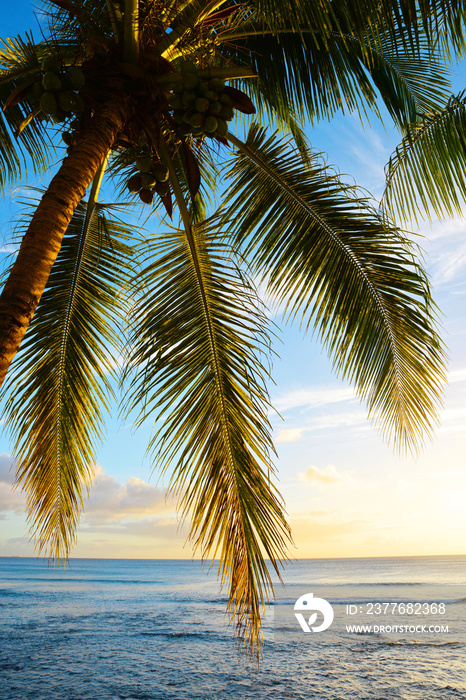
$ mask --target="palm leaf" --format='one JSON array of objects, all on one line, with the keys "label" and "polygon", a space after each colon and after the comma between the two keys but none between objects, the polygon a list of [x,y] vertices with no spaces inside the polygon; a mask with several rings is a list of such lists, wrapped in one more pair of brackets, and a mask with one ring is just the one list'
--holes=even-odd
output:
[{"label": "palm leaf", "polygon": [[125,226],[109,218],[107,208],[96,203],[91,212],[82,202],[76,210],[63,241],[62,247],[35,315],[2,393],[8,397],[4,411],[6,426],[14,440],[18,467],[16,480],[26,492],[31,530],[35,536],[39,551],[48,548],[50,557],[67,557],[74,540],[84,496],[92,480],[95,449],[103,434],[103,412],[108,409],[111,394],[112,354],[118,346],[116,322],[121,311],[120,287],[128,267],[130,250],[125,242],[129,234]]},{"label": "palm leaf", "polygon": [[[43,117],[33,119],[28,123],[27,128],[23,128],[28,116],[35,109],[32,101],[27,98],[22,103],[8,107],[2,115],[0,112],[0,191],[8,183],[17,182],[23,173],[27,171],[26,166],[32,164],[33,172],[41,176],[50,165],[54,150]],[[28,78],[40,75],[39,58],[44,50],[45,44],[35,45],[28,35],[24,41],[21,37],[9,39],[0,45],[0,102],[3,106],[15,91]]]},{"label": "palm leaf", "polygon": [[444,109],[426,115],[422,121],[410,127],[402,142],[391,157],[386,169],[387,182],[382,202],[384,209],[399,217],[404,221],[418,220],[418,214],[426,214],[430,217],[433,212],[438,218],[461,216],[466,196],[466,97],[464,91],[457,96],[452,96]]},{"label": "palm leaf", "polygon": [[399,230],[387,226],[365,200],[325,168],[316,154],[310,154],[314,167],[308,168],[297,153],[273,138],[266,139],[265,132],[254,125],[245,146],[234,137],[228,137],[239,149],[230,174],[235,178],[229,194],[228,216],[238,239],[245,246],[245,254],[252,256],[254,271],[269,279],[269,290],[285,306],[289,319],[298,315],[306,328],[313,327],[332,357],[336,371],[353,382],[360,396],[367,399],[370,412],[390,439],[398,439],[400,447],[416,449],[424,432],[430,433],[435,422],[444,374],[444,361],[441,342],[436,332],[428,282],[413,253],[413,247]]},{"label": "palm leaf", "polygon": [[267,346],[266,319],[257,305],[255,294],[248,288],[231,259],[231,252],[213,221],[153,236],[147,243],[148,263],[137,281],[148,291],[134,308],[132,346],[128,364],[138,372],[132,381],[127,402],[127,411],[144,404],[138,422],[151,417],[158,429],[150,444],[157,465],[163,471],[172,470],[171,489],[180,495],[180,507],[191,522],[190,536],[205,557],[219,557],[222,583],[229,582],[229,613],[253,654],[259,654],[261,607],[273,587],[265,556],[278,573],[280,559],[284,557],[288,531],[279,498],[271,480],[273,475],[269,455],[271,444],[267,415],[268,402],[264,384],[267,374],[261,363],[262,347]]},{"label": "palm leaf", "polygon": [[293,33],[289,26],[277,37],[260,25],[248,22],[222,34],[224,42],[236,40],[240,46],[235,61],[250,60],[259,81],[242,81],[242,89],[250,92],[260,111],[271,117],[275,112],[283,124],[288,125],[291,114],[302,120],[308,118],[313,121],[331,117],[338,111],[349,112],[357,111],[364,117],[368,109],[380,116],[377,100],[380,94],[394,122],[403,127],[417,119],[420,113],[443,107],[447,99],[449,89],[448,70],[425,38],[415,52],[404,50],[403,33],[399,34],[397,42],[388,36],[376,44],[367,38],[363,41],[347,34],[342,37],[338,31],[331,33],[324,46],[316,45],[311,32],[303,29],[300,34]]}]

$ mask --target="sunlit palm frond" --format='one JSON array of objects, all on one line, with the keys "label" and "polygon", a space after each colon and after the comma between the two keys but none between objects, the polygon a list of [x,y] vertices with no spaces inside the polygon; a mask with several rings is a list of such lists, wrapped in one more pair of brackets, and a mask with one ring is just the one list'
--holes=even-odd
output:
[{"label": "sunlit palm frond", "polygon": [[96,204],[88,222],[86,204],[81,204],[76,211],[65,236],[62,247],[31,325],[1,393],[7,397],[4,411],[6,426],[14,441],[17,464],[17,482],[27,494],[29,518],[39,551],[48,550],[50,558],[66,558],[73,543],[84,496],[92,480],[96,446],[103,434],[103,412],[108,408],[111,391],[110,379],[114,370],[114,354],[118,344],[118,319],[122,305],[120,292],[128,267],[130,251],[125,242],[128,235],[126,227],[109,216],[105,206]]},{"label": "sunlit palm frond", "polygon": [[367,39],[363,40],[336,32],[329,35],[325,46],[315,46],[311,32],[303,29],[300,35],[293,32],[289,26],[277,37],[266,31],[260,34],[260,25],[246,23],[225,34],[225,41],[235,39],[239,43],[238,60],[244,59],[245,48],[251,52],[248,57],[258,75],[258,81],[243,81],[241,88],[251,93],[260,111],[268,112],[272,109],[286,126],[290,115],[296,114],[299,119],[309,118],[313,121],[331,117],[338,111],[347,112],[358,111],[361,116],[367,116],[368,111],[379,114],[377,99],[381,96],[392,118],[403,127],[416,120],[423,111],[441,108],[447,100],[450,88],[447,68],[425,38],[414,52],[404,50],[402,32],[396,42],[390,35],[376,44]]},{"label": "sunlit palm frond", "polygon": [[388,437],[404,448],[416,449],[424,432],[430,433],[435,423],[444,375],[444,359],[441,342],[436,332],[428,281],[413,254],[412,245],[397,230],[386,225],[368,203],[329,171],[314,153],[312,168],[306,168],[298,154],[273,138],[267,140],[264,131],[253,126],[246,146],[229,137],[240,148],[231,172],[235,180],[229,195],[230,205],[228,213],[238,237],[252,257],[254,269],[269,280],[269,290],[285,306],[289,318],[299,315],[305,327],[314,329],[332,356],[336,370],[354,383],[359,394],[368,400],[370,415],[376,419]]},{"label": "sunlit palm frond", "polygon": [[214,222],[158,235],[147,241],[147,266],[137,281],[150,291],[136,305],[133,320],[133,344],[130,361],[136,372],[131,384],[127,406],[128,410],[144,406],[138,420],[153,419],[157,432],[151,442],[155,462],[163,472],[172,471],[171,489],[180,495],[180,506],[191,523],[191,537],[204,557],[219,557],[222,580],[229,588],[229,612],[253,654],[259,654],[261,608],[272,588],[267,558],[278,573],[280,560],[284,557],[288,531],[280,500],[274,485],[269,453],[272,447],[267,418],[268,401],[264,384],[267,374],[261,363],[261,353],[267,348],[266,319],[258,307],[254,293],[247,286],[232,262],[230,250]]},{"label": "sunlit palm frond", "polygon": [[457,96],[452,96],[445,108],[440,111],[427,114],[422,121],[411,126],[402,142],[391,157],[386,169],[387,182],[382,203],[384,209],[404,221],[412,220],[417,221],[420,214],[430,217],[432,213],[439,217],[462,215],[466,199],[466,95],[464,91]]}]

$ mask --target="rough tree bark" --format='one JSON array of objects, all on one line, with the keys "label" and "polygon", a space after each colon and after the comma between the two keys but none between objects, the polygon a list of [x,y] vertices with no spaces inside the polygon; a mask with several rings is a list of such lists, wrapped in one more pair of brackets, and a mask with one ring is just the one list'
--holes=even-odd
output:
[{"label": "rough tree bark", "polygon": [[77,143],[52,180],[36,210],[21,244],[17,257],[0,297],[0,385],[2,384],[10,364],[17,351],[35,312],[49,277],[53,265],[60,249],[63,237],[74,212],[129,116],[129,102],[122,94],[100,106],[93,117],[84,127]]}]

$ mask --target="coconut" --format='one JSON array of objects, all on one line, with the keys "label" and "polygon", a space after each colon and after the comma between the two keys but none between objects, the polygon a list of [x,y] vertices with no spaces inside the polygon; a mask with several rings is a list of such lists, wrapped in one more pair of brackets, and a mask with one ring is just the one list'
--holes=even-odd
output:
[{"label": "coconut", "polygon": [[155,187],[155,191],[161,196],[166,196],[169,192],[169,186],[168,182],[158,182]]},{"label": "coconut", "polygon": [[44,75],[42,79],[42,85],[44,90],[48,91],[57,92],[61,89],[62,85],[61,81],[59,77],[55,72],[51,71],[47,71]]},{"label": "coconut", "polygon": [[44,73],[51,71],[57,73],[60,69],[60,61],[56,55],[51,55],[44,58],[41,63],[41,68]]},{"label": "coconut", "polygon": [[205,96],[205,93],[209,91],[209,87],[207,83],[204,81],[199,81],[199,82],[196,89],[197,93],[201,96]]},{"label": "coconut", "polygon": [[60,108],[66,112],[72,111],[76,106],[76,94],[72,92],[64,92],[58,94],[58,101]]},{"label": "coconut", "polygon": [[204,128],[205,132],[212,133],[216,131],[218,127],[218,121],[216,117],[211,115],[210,115],[208,116],[207,116],[204,122]]},{"label": "coconut", "polygon": [[193,103],[197,99],[197,95],[195,92],[185,90],[182,94],[181,98],[183,106],[187,106]]},{"label": "coconut", "polygon": [[222,105],[219,101],[216,101],[212,102],[209,109],[209,113],[215,115],[217,115],[221,113],[222,109]]},{"label": "coconut", "polygon": [[135,174],[129,178],[127,182],[127,189],[132,193],[137,193],[142,187],[142,178],[140,174]]},{"label": "coconut", "polygon": [[221,118],[219,118],[218,121],[217,134],[222,137],[223,137],[227,136],[228,132],[228,127],[225,121]]},{"label": "coconut", "polygon": [[139,192],[139,196],[142,202],[146,204],[152,204],[153,200],[153,193],[148,189],[141,189]]},{"label": "coconut", "polygon": [[149,155],[143,155],[141,156],[136,157],[136,166],[140,172],[145,173],[146,173],[150,172],[152,164],[152,161]]},{"label": "coconut", "polygon": [[204,97],[198,97],[195,101],[194,106],[197,112],[201,113],[201,114],[206,112],[210,109],[210,104],[209,100]]},{"label": "coconut", "polygon": [[51,115],[57,112],[58,108],[58,104],[55,95],[51,92],[44,92],[40,99],[39,104],[42,111],[46,114]]},{"label": "coconut", "polygon": [[210,89],[217,92],[222,92],[225,86],[225,84],[223,80],[219,78],[214,78],[210,80],[208,84]]},{"label": "coconut", "polygon": [[192,127],[200,127],[203,125],[204,119],[204,115],[197,112],[195,112],[190,116],[188,124],[189,123]]},{"label": "coconut", "polygon": [[69,68],[66,74],[67,77],[75,89],[78,90],[83,87],[85,80],[84,74],[80,68],[74,66]]},{"label": "coconut", "polygon": [[208,90],[205,94],[205,98],[206,98],[211,102],[217,101],[219,98],[219,96],[218,92],[212,90]]},{"label": "coconut", "polygon": [[166,182],[169,177],[169,170],[164,164],[160,163],[153,163],[151,171],[158,182]]},{"label": "coconut", "polygon": [[75,96],[75,105],[72,111],[76,114],[79,114],[83,112],[85,108],[85,104],[84,100],[81,95],[82,94],[76,93]]},{"label": "coconut", "polygon": [[39,81],[33,84],[30,94],[33,101],[38,103],[44,91],[41,81]]},{"label": "coconut", "polygon": [[154,187],[156,183],[156,179],[153,173],[149,172],[147,173],[143,173],[141,177],[142,185],[143,189],[150,189]]}]

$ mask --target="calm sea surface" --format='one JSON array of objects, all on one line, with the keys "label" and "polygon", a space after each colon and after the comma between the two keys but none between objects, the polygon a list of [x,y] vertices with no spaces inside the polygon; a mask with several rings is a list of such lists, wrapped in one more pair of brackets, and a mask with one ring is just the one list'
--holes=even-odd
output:
[{"label": "calm sea surface", "polygon": [[[420,557],[408,558],[301,560],[285,567],[285,588],[277,588],[277,601],[265,618],[263,659],[259,667],[246,663],[239,655],[224,616],[226,597],[219,590],[215,574],[195,561],[101,560],[73,559],[66,571],[50,568],[42,560],[0,557],[0,700],[211,700],[283,698],[331,700],[364,699],[436,700],[466,698],[466,557]],[[331,602],[335,620],[326,631],[304,634],[294,615],[293,604],[301,595],[309,593]],[[347,626],[355,624],[374,626],[349,633]],[[444,603],[445,608],[431,607],[432,603]]]}]

